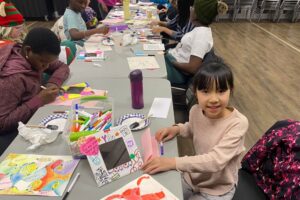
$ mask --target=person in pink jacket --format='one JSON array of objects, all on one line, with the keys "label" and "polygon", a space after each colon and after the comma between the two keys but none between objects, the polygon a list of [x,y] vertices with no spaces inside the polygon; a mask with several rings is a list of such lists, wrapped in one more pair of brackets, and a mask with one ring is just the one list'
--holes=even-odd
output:
[{"label": "person in pink jacket", "polygon": [[173,170],[177,170],[183,173],[182,180],[184,200],[203,200],[218,199],[226,200],[232,199],[238,179],[238,171],[240,164],[242,153],[245,149],[244,144],[244,140],[248,127],[248,119],[235,108],[229,106],[230,95],[233,90],[233,75],[229,67],[220,62],[209,62],[202,65],[194,78],[193,87],[198,103],[191,108],[189,115],[189,122],[182,124],[177,124],[171,127],[161,129],[156,132],[156,139],[160,142],[165,142],[177,136],[192,138],[195,152],[194,156],[177,157],[173,158],[163,157],[158,157],[148,160],[142,167],[145,173],[153,174],[164,171]]},{"label": "person in pink jacket", "polygon": [[101,4],[101,18],[104,19],[112,8],[116,5],[116,4],[122,2],[119,0],[97,0],[99,4],[100,6]]},{"label": "person in pink jacket", "polygon": [[[38,108],[55,100],[56,96],[58,95],[59,89],[62,84],[67,78],[69,74],[69,67],[57,59],[60,52],[60,43],[57,37],[51,30],[44,28],[34,28],[29,32],[24,41],[23,44],[14,44],[14,43],[5,45],[0,48],[0,89],[1,93],[0,104],[0,136],[11,133],[16,130],[19,121],[26,123]],[[44,73],[49,75],[49,79],[44,83],[42,78]],[[47,89],[41,89],[42,84]]]}]

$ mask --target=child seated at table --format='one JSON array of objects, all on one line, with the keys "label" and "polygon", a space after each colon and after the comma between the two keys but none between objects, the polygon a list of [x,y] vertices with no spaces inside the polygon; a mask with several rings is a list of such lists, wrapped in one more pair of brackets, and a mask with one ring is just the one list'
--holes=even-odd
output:
[{"label": "child seated at table", "polygon": [[168,22],[161,21],[157,20],[152,20],[150,24],[154,27],[152,27],[152,32],[155,33],[161,33],[165,36],[166,35],[167,37],[177,41],[180,41],[184,34],[185,34],[193,30],[194,26],[190,21],[190,6],[192,6],[192,0],[175,0],[171,1],[172,6],[176,9],[177,14],[175,18],[172,20]]},{"label": "child seated at table", "polygon": [[232,94],[234,86],[233,80],[234,80],[231,69],[223,63],[219,62],[210,62],[203,64],[195,76],[193,84],[194,94],[199,102],[191,108],[189,115],[189,122],[182,124],[178,124],[171,127],[159,129],[156,133],[156,140],[165,142],[177,136],[188,137],[193,139],[193,144],[196,155],[172,158],[164,157],[158,157],[149,159],[142,167],[145,173],[153,174],[164,171],[173,170],[177,170],[183,173],[182,179],[184,199],[189,200],[203,199],[207,200],[220,199],[232,199],[238,180],[238,171],[242,157],[242,153],[245,149],[244,144],[245,135],[248,129],[248,121],[246,117],[235,108],[229,106],[230,95]]},{"label": "child seated at table", "polygon": [[64,32],[68,40],[72,40],[73,41],[77,44],[83,47],[85,38],[95,34],[107,34],[109,30],[110,29],[106,26],[101,26],[101,27],[88,30],[87,29],[86,25],[81,15],[81,12],[83,12],[87,5],[87,0],[70,0],[69,5],[69,6],[66,10],[63,17],[64,27]]},{"label": "child seated at table", "polygon": [[172,85],[177,84],[186,84],[190,77],[194,75],[197,72],[201,65],[205,55],[212,50],[213,46],[213,38],[211,28],[209,27],[219,13],[226,13],[228,9],[227,4],[221,1],[215,0],[195,0],[194,5],[191,9],[191,15],[190,19],[195,27],[192,31],[185,34],[175,48],[169,49],[165,57],[166,64],[167,70],[167,76]]},{"label": "child seated at table", "polygon": [[[9,44],[0,48],[0,89],[1,93],[0,104],[0,136],[11,133],[16,130],[19,121],[26,123],[38,108],[55,100],[58,94],[60,86],[67,78],[69,74],[69,67],[65,64],[58,60],[58,56],[61,50],[59,41],[55,34],[51,30],[44,28],[33,28],[27,35],[23,43],[24,44]],[[42,83],[42,76],[43,72],[49,74],[49,78],[45,85],[46,89],[41,89]]]},{"label": "child seated at table", "polygon": [[25,28],[24,19],[22,15],[21,14],[12,3],[8,0],[0,0],[0,39],[3,40],[9,40],[15,42],[22,42],[24,39],[27,32]]}]

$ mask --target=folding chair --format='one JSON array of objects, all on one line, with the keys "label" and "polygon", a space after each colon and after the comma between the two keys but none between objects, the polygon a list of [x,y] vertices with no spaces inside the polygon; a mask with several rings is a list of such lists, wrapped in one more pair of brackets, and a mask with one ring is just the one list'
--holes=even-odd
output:
[{"label": "folding chair", "polygon": [[298,18],[300,10],[300,0],[283,0],[280,6],[279,12],[277,20],[277,23],[281,18],[283,13],[288,12],[292,15],[291,20],[292,22],[296,22]]},{"label": "folding chair", "polygon": [[273,14],[272,20],[275,21],[278,17],[280,5],[281,0],[262,0],[260,3],[259,7],[258,5],[259,13],[258,22],[259,22],[261,18],[265,11],[270,12],[274,13]]},{"label": "folding chair", "polygon": [[242,14],[242,11],[245,10],[247,11],[245,16],[241,16],[242,19],[247,19],[251,20],[253,12],[256,8],[257,2],[259,0],[237,0],[236,5],[236,12],[234,21],[235,21],[238,14]]}]

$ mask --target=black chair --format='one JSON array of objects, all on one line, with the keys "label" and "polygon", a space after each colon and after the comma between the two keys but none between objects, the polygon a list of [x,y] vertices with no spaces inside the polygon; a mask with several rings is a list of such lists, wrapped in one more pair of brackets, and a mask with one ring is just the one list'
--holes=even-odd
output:
[{"label": "black chair", "polygon": [[267,200],[268,198],[264,193],[257,185],[253,176],[245,170],[244,169],[240,169],[239,172],[239,178],[238,183],[235,194],[234,195],[233,200]]}]

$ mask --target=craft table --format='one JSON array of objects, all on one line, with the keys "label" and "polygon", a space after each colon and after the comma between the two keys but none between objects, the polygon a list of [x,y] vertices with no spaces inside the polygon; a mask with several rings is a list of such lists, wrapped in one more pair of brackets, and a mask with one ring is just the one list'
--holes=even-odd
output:
[{"label": "craft table", "polygon": [[[113,109],[115,121],[121,116],[128,113],[140,113],[147,114],[155,97],[160,97],[171,98],[170,84],[167,80],[161,79],[144,79],[144,108],[140,110],[135,110],[131,108],[130,84],[129,79],[110,79],[101,78],[88,81],[93,89],[104,89],[108,90],[109,96],[113,98],[114,104],[114,108]],[[120,179],[98,188],[87,160],[81,160],[72,177],[72,179],[77,172],[80,172],[80,177],[68,197],[69,200],[83,200],[81,199],[97,200],[113,192],[129,182],[140,176],[143,172],[139,170],[138,172],[125,176]],[[61,134],[56,141],[50,144],[41,147],[34,151],[26,151],[26,149],[30,144],[18,135],[16,138],[3,154],[0,159],[3,160],[9,153],[55,155],[70,155],[70,152],[65,140],[63,138]],[[176,196],[180,199],[183,199],[180,173],[175,170],[154,175],[152,177],[159,182],[172,192]],[[160,128],[172,125],[174,122],[174,113],[172,104],[171,104],[167,119],[157,118],[152,118],[150,126],[152,135]],[[52,111],[65,109],[65,107],[57,106],[45,106],[40,108],[30,120],[28,124],[37,124],[45,117],[54,112]],[[172,139],[174,140],[165,143],[164,145],[166,157],[171,157],[178,156],[177,139]],[[42,198],[41,196],[6,196],[2,195],[0,199],[7,200],[37,200]],[[132,133],[139,148],[141,144],[140,137],[143,130]],[[79,78],[72,77],[67,84],[68,85],[84,81]],[[56,200],[60,199],[63,197],[44,197],[42,199]]]}]

